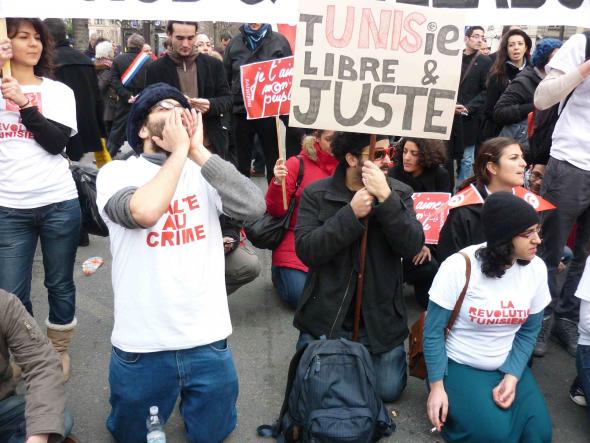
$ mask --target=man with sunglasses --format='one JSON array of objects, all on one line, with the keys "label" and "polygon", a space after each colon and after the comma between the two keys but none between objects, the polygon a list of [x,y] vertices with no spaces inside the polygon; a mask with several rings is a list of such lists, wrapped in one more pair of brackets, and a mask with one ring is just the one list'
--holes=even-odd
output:
[{"label": "man with sunglasses", "polygon": [[109,163],[100,170],[97,181],[97,205],[109,229],[111,242],[115,315],[109,376],[111,410],[106,425],[117,441],[128,443],[145,442],[145,422],[150,406],[157,406],[165,422],[170,415],[179,395],[188,441],[206,443],[222,441],[232,432],[236,424],[237,376],[227,339],[231,331],[224,276],[224,258],[222,232],[219,220],[221,212],[237,220],[255,220],[265,212],[263,192],[233,166],[205,148],[201,118],[180,91],[164,83],[157,83],[145,89],[132,106],[127,127],[128,141],[139,156]]},{"label": "man with sunglasses", "polygon": [[402,272],[401,257],[411,259],[419,252],[424,242],[423,230],[415,215],[409,186],[386,176],[391,157],[388,136],[377,136],[374,160],[369,160],[370,134],[337,133],[332,140],[332,153],[340,163],[332,177],[317,181],[307,186],[302,193],[295,232],[297,256],[309,267],[307,282],[293,324],[301,331],[297,348],[312,340],[324,336],[331,339],[342,337],[351,339],[353,327],[355,290],[359,267],[359,254],[361,239],[366,228],[362,220],[368,217],[368,236],[366,252],[366,264],[359,338],[372,355],[377,377],[377,390],[383,401],[390,402],[399,397],[406,384],[406,355],[403,343],[408,334],[406,311],[402,294]]}]

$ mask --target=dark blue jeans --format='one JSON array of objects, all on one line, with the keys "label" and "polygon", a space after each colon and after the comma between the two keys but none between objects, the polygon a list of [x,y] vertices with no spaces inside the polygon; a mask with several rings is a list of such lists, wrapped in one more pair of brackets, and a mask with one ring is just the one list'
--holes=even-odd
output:
[{"label": "dark blue jeans", "polygon": [[[372,360],[376,375],[377,381],[377,392],[383,402],[392,402],[397,400],[407,385],[407,366],[405,349],[403,343],[389,351],[379,354],[375,354],[371,353]],[[295,348],[298,350],[304,345],[316,339],[308,333],[300,332],[299,338]],[[359,342],[366,346],[368,345],[368,337],[365,329],[360,329],[359,334]],[[352,333],[342,337],[347,339],[351,339]]]},{"label": "dark blue jeans", "polygon": [[[587,402],[590,402],[590,346],[587,346],[578,344],[577,349],[576,358],[577,374],[577,378],[584,392]],[[590,406],[586,408],[586,409],[589,420],[590,420]]]},{"label": "dark blue jeans", "polygon": [[107,419],[107,428],[119,443],[145,443],[146,435],[146,420],[151,406],[157,406],[165,423],[173,410],[176,400],[180,394],[180,411],[184,420],[187,438],[192,443],[217,443],[222,441],[234,430],[237,420],[236,405],[238,394],[238,380],[230,348],[225,339],[214,343],[185,350],[148,353],[129,353],[113,347],[111,356],[109,376],[111,413]]},{"label": "dark blue jeans", "polygon": [[[21,395],[13,395],[0,401],[0,443],[24,443],[26,439],[25,404],[25,398]],[[73,419],[71,413],[66,410],[64,415],[65,427],[65,436],[70,435],[73,425]]]},{"label": "dark blue jeans", "polygon": [[32,306],[30,298],[32,269],[37,243],[40,239],[45,274],[44,284],[48,291],[49,311],[49,321],[54,324],[63,325],[72,323],[75,313],[75,287],[73,277],[73,269],[78,245],[81,220],[80,209],[78,199],[73,199],[33,209],[17,209],[0,207],[0,288],[17,295],[32,316]]},{"label": "dark blue jeans", "polygon": [[307,273],[296,269],[284,267],[272,266],[271,271],[273,284],[277,290],[277,292],[282,301],[292,308],[296,308],[303,291],[305,283],[307,277]]}]

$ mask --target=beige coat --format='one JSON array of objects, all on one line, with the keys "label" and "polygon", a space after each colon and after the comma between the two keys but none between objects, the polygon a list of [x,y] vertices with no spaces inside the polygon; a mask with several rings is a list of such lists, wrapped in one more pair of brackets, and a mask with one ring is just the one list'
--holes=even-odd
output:
[{"label": "beige coat", "polygon": [[26,393],[25,397],[26,405],[25,412],[27,432],[27,437],[37,434],[47,433],[51,434],[50,442],[63,440],[64,426],[64,411],[66,399],[62,372],[59,359],[50,342],[16,296],[0,289],[0,401],[14,394],[15,390],[15,383],[12,379],[12,370],[9,363],[9,351],[14,356],[15,362],[21,367],[26,386]]}]

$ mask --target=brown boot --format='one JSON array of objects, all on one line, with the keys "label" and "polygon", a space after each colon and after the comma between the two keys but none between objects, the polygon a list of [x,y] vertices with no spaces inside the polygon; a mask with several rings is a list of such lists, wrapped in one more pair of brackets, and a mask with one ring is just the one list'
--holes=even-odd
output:
[{"label": "brown boot", "polygon": [[66,325],[59,325],[50,323],[48,319],[46,320],[47,332],[47,336],[52,343],[54,348],[59,355],[60,356],[62,368],[64,376],[64,381],[68,381],[70,377],[70,358],[68,351],[70,344],[74,334],[74,329],[77,323],[76,317],[71,323]]}]

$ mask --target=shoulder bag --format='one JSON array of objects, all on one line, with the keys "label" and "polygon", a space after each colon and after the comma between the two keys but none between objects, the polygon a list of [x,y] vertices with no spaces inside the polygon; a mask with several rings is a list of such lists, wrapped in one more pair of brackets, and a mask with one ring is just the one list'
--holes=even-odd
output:
[{"label": "shoulder bag", "polygon": [[285,215],[278,218],[272,216],[267,212],[259,219],[254,222],[250,223],[244,225],[246,236],[255,247],[262,249],[267,249],[274,250],[280,245],[289,227],[296,203],[295,195],[301,184],[304,171],[304,166],[302,157],[298,156],[299,162],[299,170],[294,190],[291,196],[289,205]]},{"label": "shoulder bag", "polygon": [[[408,363],[410,375],[422,379],[427,379],[427,370],[423,350],[424,327],[426,312],[423,312],[410,329],[409,342]],[[466,264],[466,279],[465,284],[455,305],[446,327],[445,332],[445,341],[458,316],[468,288],[471,272],[471,262],[469,257],[464,252],[459,252],[465,258]]]}]

